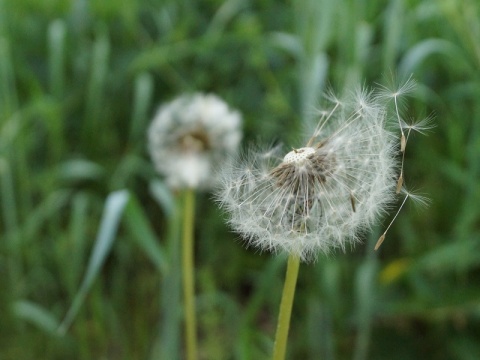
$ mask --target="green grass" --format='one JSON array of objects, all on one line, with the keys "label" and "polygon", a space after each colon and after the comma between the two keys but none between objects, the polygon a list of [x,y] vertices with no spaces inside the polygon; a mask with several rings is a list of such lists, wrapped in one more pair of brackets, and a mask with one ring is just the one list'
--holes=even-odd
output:
[{"label": "green grass", "polygon": [[[180,221],[177,195],[169,192],[154,171],[146,152],[145,131],[157,105],[185,91],[215,92],[244,114],[245,147],[251,141],[294,143],[328,83],[337,90],[359,81],[372,85],[393,72],[402,77],[413,74],[419,85],[410,101],[409,116],[421,117],[435,112],[437,128],[427,136],[410,139],[405,171],[408,183],[421,188],[433,201],[427,210],[405,207],[378,253],[372,251],[378,234],[373,234],[362,245],[302,267],[298,281],[288,344],[289,359],[479,359],[480,303],[480,103],[480,7],[475,0],[310,1],[133,1],[66,1],[0,0],[0,359],[180,359],[183,353],[182,318],[178,244]],[[196,287],[200,359],[268,359],[271,355],[286,259],[243,248],[237,234],[230,233],[209,194],[197,195],[195,241]]]}]

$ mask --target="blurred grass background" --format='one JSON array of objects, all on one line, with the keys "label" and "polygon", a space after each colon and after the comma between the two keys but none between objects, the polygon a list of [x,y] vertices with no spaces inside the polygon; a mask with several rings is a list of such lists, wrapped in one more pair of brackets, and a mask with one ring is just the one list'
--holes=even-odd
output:
[{"label": "blurred grass background", "polygon": [[[252,141],[295,143],[327,83],[338,89],[360,81],[370,86],[392,72],[400,78],[411,75],[420,83],[410,101],[408,116],[420,117],[435,113],[437,128],[427,137],[415,136],[407,149],[406,180],[430,196],[433,204],[426,210],[404,209],[378,254],[372,251],[379,232],[355,248],[301,267],[288,348],[290,359],[480,359],[480,103],[480,6],[476,0],[397,0],[372,2],[363,0],[220,1],[216,0],[70,0],[0,0],[0,359],[178,359],[182,351],[178,253],[178,196],[169,193],[154,171],[146,153],[145,130],[158,104],[186,91],[215,92],[244,114],[245,145]],[[209,194],[198,194],[196,231],[197,299],[201,359],[268,359],[271,351],[286,259],[244,249],[236,234],[230,233]]]}]

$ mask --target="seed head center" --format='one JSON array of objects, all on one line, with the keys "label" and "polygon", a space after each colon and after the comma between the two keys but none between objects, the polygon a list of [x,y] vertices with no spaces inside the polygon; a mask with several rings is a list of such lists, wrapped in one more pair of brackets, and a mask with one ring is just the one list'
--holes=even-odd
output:
[{"label": "seed head center", "polygon": [[199,153],[210,149],[210,143],[208,135],[203,129],[198,129],[185,134],[179,138],[178,142],[182,150],[188,152]]},{"label": "seed head center", "polygon": [[294,163],[295,164],[300,164],[304,162],[309,156],[315,153],[315,149],[311,147],[302,147],[304,148],[295,149],[286,154],[283,160],[283,163],[288,164]]}]

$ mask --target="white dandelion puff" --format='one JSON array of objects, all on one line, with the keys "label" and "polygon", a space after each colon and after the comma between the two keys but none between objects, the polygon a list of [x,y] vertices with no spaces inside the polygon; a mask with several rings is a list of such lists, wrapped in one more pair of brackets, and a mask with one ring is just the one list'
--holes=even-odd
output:
[{"label": "white dandelion puff", "polygon": [[251,150],[227,167],[222,173],[221,187],[217,194],[218,201],[229,214],[229,222],[233,228],[244,236],[248,245],[275,252],[286,252],[307,261],[315,259],[318,253],[327,253],[336,248],[344,249],[347,245],[357,243],[361,237],[390,207],[396,196],[396,186],[395,181],[398,177],[400,163],[398,138],[387,129],[389,119],[387,98],[359,87],[339,100],[331,94],[327,97],[333,101],[328,109],[319,111],[320,118],[311,135],[302,146],[284,154],[278,149],[263,151]]},{"label": "white dandelion puff", "polygon": [[159,108],[148,130],[148,148],[153,162],[157,171],[165,176],[167,184],[174,189],[187,188],[197,189],[210,187],[215,183],[213,167],[220,166],[230,156],[236,152],[242,136],[241,127],[241,117],[240,113],[229,108],[225,102],[215,95],[198,93],[191,95],[185,95],[177,98]]}]

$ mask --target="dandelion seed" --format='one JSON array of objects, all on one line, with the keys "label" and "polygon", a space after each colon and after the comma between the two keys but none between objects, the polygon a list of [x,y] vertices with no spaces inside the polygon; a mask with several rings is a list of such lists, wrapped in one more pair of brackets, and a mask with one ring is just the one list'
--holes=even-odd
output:
[{"label": "dandelion seed", "polygon": [[223,171],[221,186],[217,196],[220,203],[230,215],[229,222],[234,229],[244,235],[248,245],[275,252],[283,251],[307,261],[315,259],[318,253],[327,253],[336,248],[344,248],[359,241],[362,233],[373,225],[393,201],[396,194],[395,180],[399,162],[397,158],[398,150],[394,135],[386,129],[388,118],[386,99],[363,88],[358,88],[339,100],[330,93],[329,98],[334,100],[329,108],[320,112],[320,120],[314,129],[312,136],[306,140],[303,147],[295,148],[283,156],[279,149],[263,151],[251,150],[241,158]]},{"label": "dandelion seed", "polygon": [[376,244],[374,248],[375,251],[381,246],[385,239],[386,235],[386,233],[385,233],[381,235]]},{"label": "dandelion seed", "polygon": [[[402,191],[403,181],[403,173],[401,172],[399,177],[397,181],[396,192],[396,194],[400,193],[401,189]],[[403,165],[403,155],[402,157],[402,167]]]},{"label": "dandelion seed", "polygon": [[350,195],[350,199],[353,212],[356,212],[355,201],[355,199],[352,192]]},{"label": "dandelion seed", "polygon": [[406,202],[410,198],[417,205],[425,207],[429,205],[430,199],[422,195],[410,190],[410,191],[405,188],[402,188],[402,193],[404,193],[405,197],[393,218],[382,235],[381,235],[376,244],[374,248],[375,252],[379,248],[384,241],[387,233],[393,223],[396,219]]},{"label": "dandelion seed", "polygon": [[402,130],[401,139],[401,146],[400,150],[403,154],[405,152],[406,144],[407,140]]},{"label": "dandelion seed", "polygon": [[160,107],[148,131],[149,150],[156,169],[160,173],[165,176],[167,184],[173,188],[210,188],[214,182],[214,175],[213,166],[219,166],[230,156],[236,152],[242,136],[240,128],[242,118],[238,112],[230,109],[226,103],[216,96],[211,94],[207,95],[196,93],[198,94],[182,96]]},{"label": "dandelion seed", "polygon": [[379,100],[386,100],[393,99],[394,103],[396,116],[398,121],[401,133],[401,147],[400,152],[404,153],[406,145],[407,139],[404,134],[403,127],[404,122],[401,118],[399,109],[401,105],[399,102],[399,99],[412,92],[416,85],[416,81],[410,76],[403,84],[399,86],[391,84],[391,86],[386,86],[379,84],[379,90],[377,94]]}]

